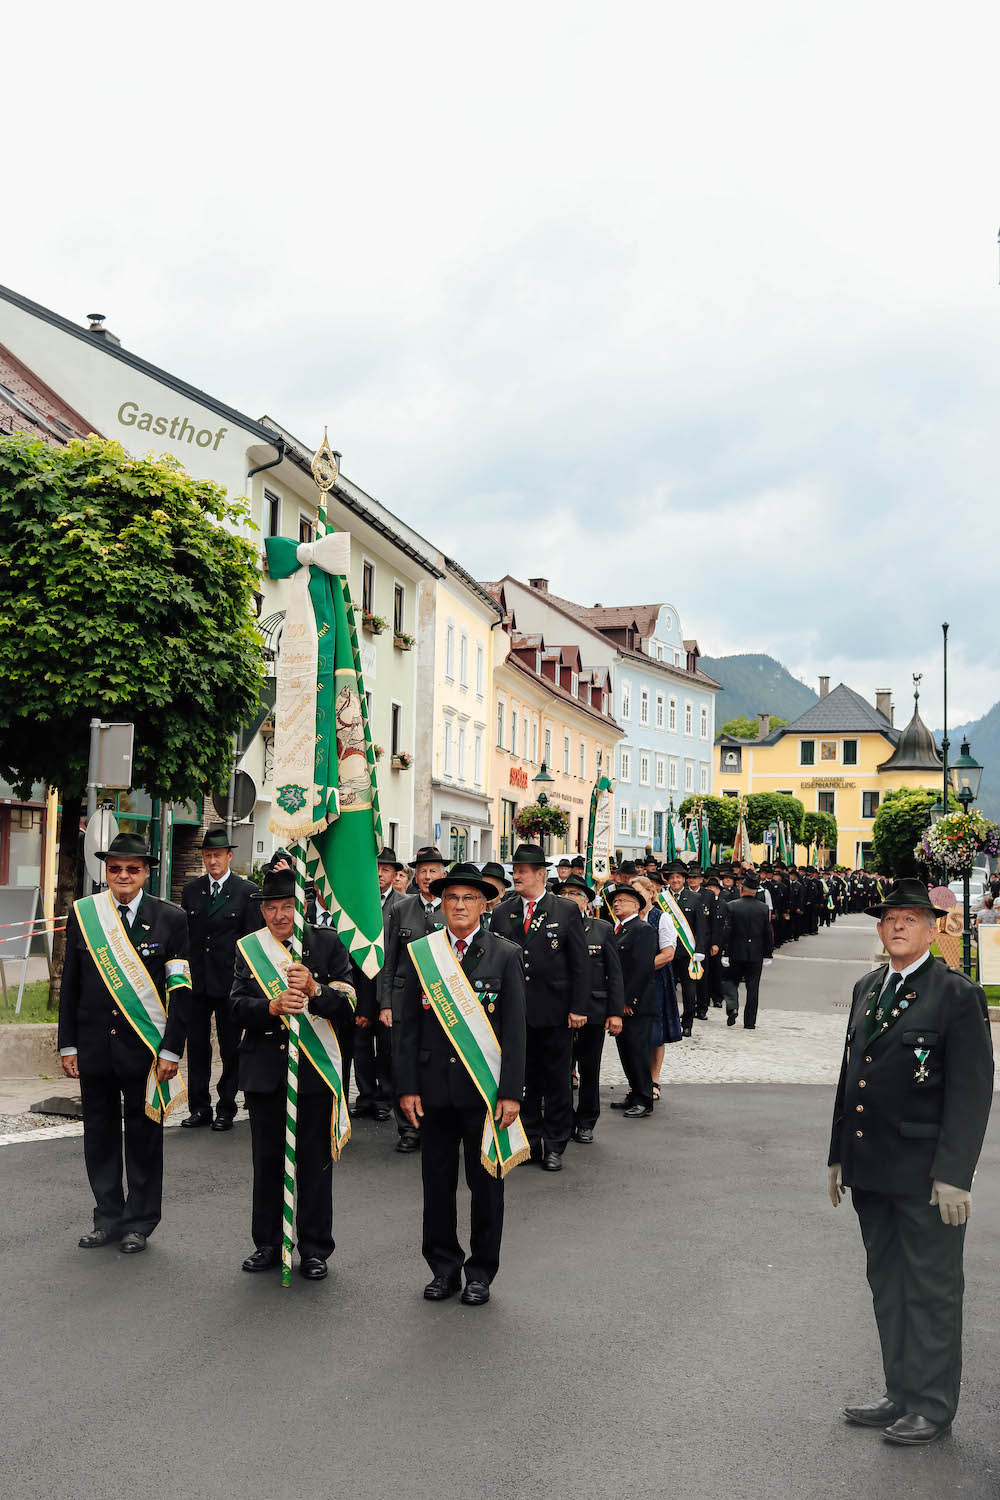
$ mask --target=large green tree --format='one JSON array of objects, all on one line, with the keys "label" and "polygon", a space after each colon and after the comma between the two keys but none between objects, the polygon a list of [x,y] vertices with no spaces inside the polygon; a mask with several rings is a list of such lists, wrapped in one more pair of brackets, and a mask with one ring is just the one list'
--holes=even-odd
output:
[{"label": "large green tree", "polygon": [[156,797],[183,801],[226,786],[230,770],[232,733],[250,717],[258,701],[263,668],[253,605],[258,580],[256,547],[241,534],[248,519],[244,501],[230,502],[221,487],[194,479],[172,460],[131,457],[119,444],[94,437],[57,448],[22,434],[0,438],[0,774],[23,794],[36,781],[60,788],[62,807],[57,912],[66,911],[76,887],[77,830],[86,786],[90,719],[96,716],[135,723],[134,783]]},{"label": "large green tree", "polygon": [[833,855],[835,862],[838,844],[838,832],[835,817],[829,813],[818,811],[806,811],[802,820],[801,839],[807,850],[821,845]]},{"label": "large green tree", "polygon": [[[918,873],[913,851],[924,830],[931,823],[930,810],[941,794],[935,789],[913,788],[885,792],[877,811],[872,832],[873,853],[875,864],[880,873],[896,878],[913,877]],[[959,806],[949,792],[949,812]]]},{"label": "large green tree", "polygon": [[[722,725],[717,732],[717,736],[724,735],[736,738],[754,740],[758,738],[758,720],[743,716],[736,716]],[[769,715],[769,732],[786,725],[788,721],[777,715]]]},{"label": "large green tree", "polygon": [[801,831],[805,808],[800,800],[783,793],[751,793],[747,798],[747,820],[748,832],[752,843],[758,844],[763,842],[764,835],[771,823],[779,821],[788,822],[793,839],[801,841]]},{"label": "large green tree", "polygon": [[708,795],[687,797],[681,804],[678,810],[679,817],[683,820],[692,812],[699,803],[704,804],[704,810],[708,820],[710,840],[717,845],[731,844],[735,835],[737,819],[737,799],[733,797],[719,797]]}]

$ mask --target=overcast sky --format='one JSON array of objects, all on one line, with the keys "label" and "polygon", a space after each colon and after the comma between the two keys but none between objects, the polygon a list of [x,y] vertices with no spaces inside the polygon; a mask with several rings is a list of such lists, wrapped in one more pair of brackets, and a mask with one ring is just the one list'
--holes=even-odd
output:
[{"label": "overcast sky", "polygon": [[40,37],[38,13],[22,7],[4,23],[5,53],[26,63],[4,74],[9,140],[1,281],[74,319],[99,309],[126,346],[255,416],[267,411],[311,444],[327,423],[348,475],[480,576],[547,574],[554,589],[589,604],[671,600],[706,654],[766,650],[811,682],[823,671],[867,694],[889,686],[908,710],[911,672],[923,670],[925,718],[940,725],[940,621],[951,621],[950,719],[978,718],[1000,695],[996,430],[1000,381],[996,80],[1000,19],[995,3],[766,3],[563,3],[226,6],[180,2],[163,11],[126,5],[64,8]]}]

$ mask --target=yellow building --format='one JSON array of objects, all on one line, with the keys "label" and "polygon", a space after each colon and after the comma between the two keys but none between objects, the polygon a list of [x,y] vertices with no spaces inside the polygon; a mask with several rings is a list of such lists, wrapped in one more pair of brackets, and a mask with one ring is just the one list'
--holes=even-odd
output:
[{"label": "yellow building", "polygon": [[[843,683],[830,692],[828,678],[820,678],[820,700],[792,723],[767,733],[767,715],[760,715],[761,736],[752,741],[721,735],[716,744],[719,795],[779,792],[799,798],[806,810],[833,814],[838,828],[838,851],[828,853],[826,861],[855,869],[870,859],[872,827],[880,802],[890,789],[941,786],[942,762],[931,733],[920,718],[915,691],[913,717],[902,731],[894,727],[891,692],[878,692],[874,706]],[[764,849],[756,849],[754,857],[763,857]]]},{"label": "yellow building", "polygon": [[[567,837],[545,840],[549,854],[586,854],[591,793],[598,775],[614,775],[614,747],[624,734],[612,716],[612,693],[609,669],[585,667],[577,645],[548,647],[540,634],[520,635],[501,598],[505,616],[503,635],[498,632],[493,687],[492,786],[497,834],[496,858],[509,861],[519,839],[513,824],[519,808],[537,802],[541,791],[568,816]],[[544,761],[552,782],[535,783]]]}]

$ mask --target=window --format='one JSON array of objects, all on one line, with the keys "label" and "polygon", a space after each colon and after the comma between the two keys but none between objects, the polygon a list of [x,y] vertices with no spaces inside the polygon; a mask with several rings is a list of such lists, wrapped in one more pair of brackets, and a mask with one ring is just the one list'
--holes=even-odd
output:
[{"label": "window", "polygon": [[693,704],[688,700],[685,704],[684,721],[684,733],[686,737],[693,737]]},{"label": "window", "polygon": [[279,495],[265,489],[264,494],[264,503],[266,518],[267,536],[280,536],[280,513],[281,503]]},{"label": "window", "polygon": [[620,758],[620,780],[627,782],[631,781],[631,751],[622,748]]},{"label": "window", "polygon": [[300,513],[298,527],[298,540],[300,544],[312,542],[314,538],[314,527],[313,523],[309,517]]},{"label": "window", "polygon": [[700,735],[703,740],[707,740],[709,736],[708,723],[709,725],[708,710],[706,706],[702,706],[700,712]]},{"label": "window", "polygon": [[468,647],[469,643],[467,634],[463,631],[460,638],[459,661],[459,682],[462,689],[468,688]]},{"label": "window", "polygon": [[564,745],[563,768],[564,774],[568,776],[570,772],[571,746],[569,735],[564,735]]},{"label": "window", "polygon": [[401,742],[402,738],[401,728],[402,706],[397,703],[392,703],[391,708],[390,735],[390,750],[393,755],[400,753],[402,746]]},{"label": "window", "polygon": [[603,747],[599,746],[598,745],[596,753],[596,769],[597,777],[599,778],[603,762],[604,754]]},{"label": "window", "polygon": [[533,764],[538,762],[538,741],[539,729],[538,720],[532,722],[531,743],[531,761]]},{"label": "window", "polygon": [[685,762],[685,791],[690,792],[694,790],[694,770],[692,762]]},{"label": "window", "polygon": [[812,766],[815,762],[815,742],[812,740],[800,740],[800,765],[807,766]]},{"label": "window", "polygon": [[864,791],[862,794],[862,817],[865,819],[871,819],[875,817],[880,803],[880,793],[876,791]]},{"label": "window", "polygon": [[394,587],[393,620],[394,633],[398,635],[404,633],[405,607],[405,590],[401,584],[395,582]]},{"label": "window", "polygon": [[650,758],[648,752],[642,751],[639,756],[639,784],[647,787],[650,783]]},{"label": "window", "polygon": [[579,776],[581,780],[585,779],[586,773],[586,746],[584,741],[581,741],[579,748]]},{"label": "window", "polygon": [[481,642],[478,642],[476,649],[476,691],[477,697],[481,698],[484,696],[485,674],[485,655],[484,648]]},{"label": "window", "polygon": [[644,805],[638,809],[638,832],[640,836],[647,836],[649,832],[649,810],[648,806]]},{"label": "window", "polygon": [[704,763],[700,767],[700,791],[705,794],[708,790],[708,768]]},{"label": "window", "polygon": [[395,851],[399,849],[399,823],[391,820],[388,825],[389,833],[389,847]]},{"label": "window", "polygon": [[504,861],[510,858],[514,846],[513,841],[513,822],[516,811],[516,803],[508,799],[501,799],[500,846],[500,859]]},{"label": "window", "polygon": [[657,756],[656,763],[656,784],[657,788],[665,788],[666,784],[666,762],[665,758],[661,756]]},{"label": "window", "polygon": [[443,770],[445,776],[452,776],[452,732],[453,728],[451,718],[446,715],[444,725],[444,737]]},{"label": "window", "polygon": [[479,788],[482,784],[483,758],[483,735],[482,730],[477,729],[475,734],[474,751],[474,785]]},{"label": "window", "polygon": [[740,774],[742,767],[742,747],[726,746],[721,752],[720,758],[722,772],[726,774]]},{"label": "window", "polygon": [[672,792],[678,789],[678,763],[675,758],[671,758],[669,762],[669,787]]},{"label": "window", "polygon": [[455,668],[455,636],[454,623],[450,620],[446,622],[445,643],[445,675],[447,680],[453,681]]},{"label": "window", "polygon": [[523,723],[522,742],[522,757],[526,762],[529,758],[529,720],[525,718]]},{"label": "window", "polygon": [[668,728],[670,733],[676,733],[677,729],[677,698],[671,697],[669,701],[669,715]]},{"label": "window", "polygon": [[663,693],[657,693],[655,707],[655,728],[661,731],[664,727],[664,714],[665,702]]},{"label": "window", "polygon": [[571,679],[570,692],[575,697],[579,695],[579,679],[578,675],[575,671],[571,671]]},{"label": "window", "polygon": [[628,835],[630,830],[630,824],[629,809],[627,803],[621,802],[618,809],[618,821],[619,833],[623,835]]},{"label": "window", "polygon": [[622,685],[621,712],[623,720],[629,720],[631,716],[631,684],[624,681]]},{"label": "window", "polygon": [[362,605],[363,611],[369,614],[374,614],[375,569],[374,564],[364,559],[362,574]]},{"label": "window", "polygon": [[602,693],[601,704],[601,710],[602,714],[607,715],[608,713],[608,696],[606,693]]},{"label": "window", "polygon": [[547,767],[551,769],[552,763],[552,730],[547,728],[544,733],[544,760]]},{"label": "window", "polygon": [[640,692],[640,725],[644,726],[648,726],[649,722],[649,709],[650,703],[649,690],[643,687]]},{"label": "window", "polygon": [[503,700],[498,700],[497,709],[496,741],[497,747],[502,749],[504,745],[505,715],[505,705]]},{"label": "window", "polygon": [[817,811],[832,815],[835,814],[835,792],[831,791],[821,791],[817,793]]},{"label": "window", "polygon": [[854,739],[845,739],[843,742],[843,764],[846,766],[856,766],[858,763],[858,742]]},{"label": "window", "polygon": [[661,644],[657,644],[656,649],[656,655],[658,660],[661,661],[664,659],[664,649]]},{"label": "window", "polygon": [[466,729],[464,724],[460,724],[458,731],[457,742],[457,776],[460,781],[464,781],[465,776]]},{"label": "window", "polygon": [[510,748],[512,754],[517,754],[518,738],[518,714],[516,710],[512,708],[511,713],[511,727]]},{"label": "window", "polygon": [[365,692],[365,699],[366,711],[369,724],[371,723],[373,704],[373,700],[371,691],[367,690]]}]

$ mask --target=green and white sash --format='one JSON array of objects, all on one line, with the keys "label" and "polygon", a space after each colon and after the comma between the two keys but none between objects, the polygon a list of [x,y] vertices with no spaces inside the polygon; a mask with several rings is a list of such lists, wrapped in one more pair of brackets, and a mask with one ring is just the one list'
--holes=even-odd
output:
[{"label": "green and white sash", "polygon": [[[156,1078],[156,1062],[166,1027],[166,1011],[149,973],[130,941],[111,893],[104,891],[75,901],[74,907],[87,948],[112,998],[143,1042],[149,1047],[153,1060],[146,1087],[145,1112],[152,1121],[161,1122],[187,1097],[187,1089],[179,1073],[163,1083]],[[189,966],[185,959],[168,959],[165,964],[167,996],[174,989],[191,985]]]},{"label": "green and white sash", "polygon": [[[344,1075],[342,1054],[333,1026],[327,1019],[304,1011],[298,1014],[299,1047],[333,1093],[333,1109],[331,1123],[331,1155],[337,1161],[351,1134],[351,1127],[343,1079]],[[287,989],[286,972],[295,961],[291,953],[265,928],[239,939],[237,946],[265,995],[271,1000]],[[348,983],[332,982],[327,987],[345,994],[354,1008],[356,1000],[355,988]],[[282,1015],[281,1020],[290,1028],[291,1017]]]},{"label": "green and white sash", "polygon": [[657,903],[673,920],[681,944],[689,958],[689,976],[696,980],[701,978],[704,971],[702,963],[693,960],[693,955],[696,950],[694,935],[684,913],[671,893],[664,888],[657,892]]},{"label": "green and white sash", "polygon": [[407,944],[431,1010],[445,1031],[487,1107],[481,1146],[481,1164],[490,1175],[503,1177],[530,1154],[529,1143],[519,1117],[506,1129],[501,1129],[495,1117],[499,1093],[501,1050],[495,1034],[469,981],[456,958],[444,928]]}]

